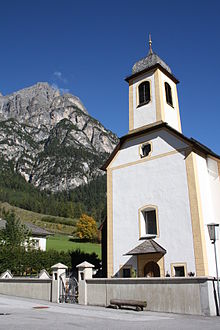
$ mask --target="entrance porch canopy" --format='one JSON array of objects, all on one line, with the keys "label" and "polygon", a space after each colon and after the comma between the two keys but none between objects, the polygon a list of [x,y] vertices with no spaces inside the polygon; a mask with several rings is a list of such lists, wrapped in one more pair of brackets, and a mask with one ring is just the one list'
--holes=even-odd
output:
[{"label": "entrance porch canopy", "polygon": [[148,239],[124,255],[139,255],[155,253],[159,253],[163,255],[165,255],[167,251],[161,246],[152,239]]}]

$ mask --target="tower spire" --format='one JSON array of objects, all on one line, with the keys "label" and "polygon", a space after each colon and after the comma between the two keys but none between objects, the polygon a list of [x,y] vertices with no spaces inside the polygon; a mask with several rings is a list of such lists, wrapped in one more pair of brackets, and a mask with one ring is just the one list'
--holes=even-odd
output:
[{"label": "tower spire", "polygon": [[149,34],[149,51],[148,55],[151,54],[153,54],[152,47],[152,43],[151,34]]}]

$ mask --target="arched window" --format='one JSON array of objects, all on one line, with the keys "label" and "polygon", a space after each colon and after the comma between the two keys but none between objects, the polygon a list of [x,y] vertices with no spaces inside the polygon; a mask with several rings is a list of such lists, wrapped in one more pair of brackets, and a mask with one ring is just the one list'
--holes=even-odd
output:
[{"label": "arched window", "polygon": [[173,107],[172,92],[171,87],[166,81],[165,83],[165,88],[166,98],[166,102]]},{"label": "arched window", "polygon": [[139,98],[139,105],[141,105],[146,104],[150,102],[150,83],[149,81],[145,81],[143,82],[138,86]]},{"label": "arched window", "polygon": [[140,214],[139,213],[140,229],[140,238],[148,238],[158,236],[159,232],[158,231],[158,221],[157,208],[154,206],[147,206],[139,210]]},{"label": "arched window", "polygon": [[142,212],[144,213],[145,231],[146,235],[157,235],[157,231],[156,214],[156,210],[154,209],[149,209]]}]

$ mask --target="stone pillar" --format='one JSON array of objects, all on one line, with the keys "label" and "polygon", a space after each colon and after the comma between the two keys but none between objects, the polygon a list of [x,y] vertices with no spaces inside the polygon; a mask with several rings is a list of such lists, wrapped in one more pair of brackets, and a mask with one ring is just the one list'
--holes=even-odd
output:
[{"label": "stone pillar", "polygon": [[56,264],[51,267],[52,271],[52,302],[56,302],[59,303],[59,299],[61,294],[63,294],[62,291],[62,281],[64,285],[65,288],[66,276],[66,271],[68,268],[67,266],[62,264],[63,263],[59,263],[57,264]]},{"label": "stone pillar", "polygon": [[78,303],[83,305],[87,305],[87,285],[86,280],[92,278],[92,276],[94,265],[91,264],[85,261],[85,262],[82,263],[76,266],[77,269],[78,267],[78,274],[79,288],[79,292]]}]

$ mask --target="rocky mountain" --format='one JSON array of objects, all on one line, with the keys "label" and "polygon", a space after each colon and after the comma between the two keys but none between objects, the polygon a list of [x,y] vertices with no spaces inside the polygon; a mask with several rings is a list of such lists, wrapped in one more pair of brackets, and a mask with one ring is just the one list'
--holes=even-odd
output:
[{"label": "rocky mountain", "polygon": [[99,168],[114,148],[118,141],[117,136],[107,129],[98,121],[90,116],[79,98],[70,94],[65,94],[61,95],[59,91],[51,86],[47,83],[38,83],[35,85],[21,90],[6,96],[0,95],[0,169],[6,169],[9,165],[16,173],[20,173],[26,180],[42,190],[49,190],[54,192],[72,189],[97,177],[102,174]]}]

